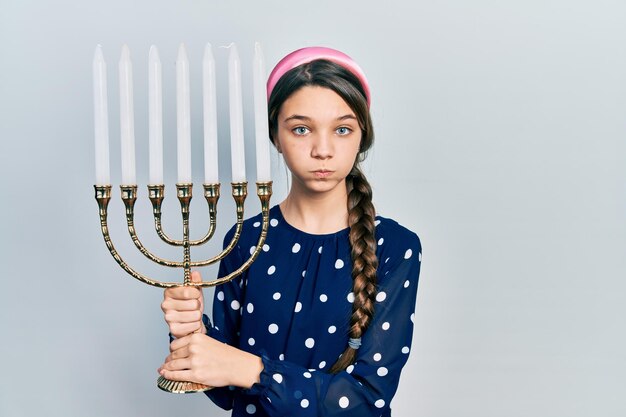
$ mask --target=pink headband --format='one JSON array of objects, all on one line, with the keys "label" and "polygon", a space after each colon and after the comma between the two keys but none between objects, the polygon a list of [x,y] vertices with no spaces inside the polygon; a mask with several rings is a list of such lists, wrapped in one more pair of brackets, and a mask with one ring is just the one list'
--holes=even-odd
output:
[{"label": "pink headband", "polygon": [[267,82],[267,95],[269,99],[273,89],[278,81],[285,73],[294,68],[303,64],[319,59],[325,59],[333,62],[345,68],[358,78],[365,92],[368,108],[370,104],[370,92],[368,83],[365,75],[357,63],[352,60],[349,56],[339,51],[325,47],[307,47],[294,51],[286,56],[275,66],[270,75]]}]

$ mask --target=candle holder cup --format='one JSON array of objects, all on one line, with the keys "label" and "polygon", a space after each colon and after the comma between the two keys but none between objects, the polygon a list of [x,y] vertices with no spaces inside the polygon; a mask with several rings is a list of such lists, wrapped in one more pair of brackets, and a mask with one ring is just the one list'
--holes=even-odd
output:
[{"label": "candle holder cup", "polygon": [[[159,265],[183,269],[183,282],[164,282],[153,279],[138,272],[125,262],[116,250],[109,234],[107,219],[109,202],[111,198],[111,185],[95,185],[95,195],[99,208],[100,226],[105,243],[111,254],[120,267],[134,278],[149,285],[161,288],[168,288],[179,286],[212,287],[229,281],[242,274],[255,260],[261,251],[266,238],[269,224],[269,204],[272,193],[272,181],[256,182],[257,194],[261,204],[262,226],[255,249],[249,258],[236,270],[225,276],[213,280],[198,282],[191,282],[191,268],[211,265],[223,259],[236,245],[241,235],[244,216],[244,203],[247,196],[247,182],[231,183],[232,195],[236,205],[236,229],[232,239],[221,252],[209,259],[198,261],[191,261],[190,247],[203,245],[213,237],[217,221],[217,205],[220,195],[220,183],[204,184],[204,196],[207,201],[209,217],[209,229],[202,239],[191,240],[189,230],[190,202],[192,198],[192,183],[176,184],[177,195],[181,208],[183,232],[182,240],[171,239],[164,231],[161,222],[161,208],[165,189],[164,185],[148,185],[148,195],[152,205],[156,232],[163,242],[183,249],[182,261],[167,260],[156,256],[141,243],[134,226],[134,207],[137,197],[137,185],[120,185],[122,201],[125,207],[128,232],[136,247],[149,259]],[[202,384],[168,380],[161,376],[157,382],[157,386],[164,391],[175,393],[187,393],[205,391],[212,388]]]}]

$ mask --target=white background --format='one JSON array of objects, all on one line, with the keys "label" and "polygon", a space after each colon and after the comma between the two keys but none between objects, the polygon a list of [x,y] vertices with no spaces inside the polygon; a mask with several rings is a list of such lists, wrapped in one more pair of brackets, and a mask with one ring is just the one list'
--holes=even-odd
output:
[{"label": "white background", "polygon": [[[147,57],[150,44],[158,45],[163,63],[167,193],[164,223],[171,234],[180,233],[180,214],[172,188],[175,180],[175,60],[178,43],[186,42],[191,62],[193,175],[197,185],[203,180],[200,69],[204,42],[213,43],[217,60],[221,178],[226,185],[230,180],[226,75],[227,51],[216,47],[237,41],[243,61],[248,177],[254,180],[251,66],[254,40],[262,42],[269,70],[285,54],[301,46],[324,45],[345,51],[364,67],[372,86],[376,145],[366,166],[380,214],[394,218],[420,235],[424,249],[413,350],[392,405],[395,416],[461,417],[566,416],[626,416],[626,338],[624,329],[626,278],[626,121],[626,3],[617,0],[419,1],[106,1],[0,1],[0,305],[0,416],[225,416],[202,395],[180,396],[163,393],[155,387],[156,369],[167,353],[167,333],[159,306],[162,292],[134,281],[115,264],[102,242],[93,192],[94,161],[91,63],[95,46],[101,43],[108,66],[113,200],[109,209],[113,240],[132,266],[162,279],[177,280],[179,274],[154,267],[137,252],[126,234],[119,192],[119,123],[117,62],[123,42],[129,44],[134,65],[136,134],[140,196],[137,204],[139,233],[146,245],[162,256],[179,257],[179,251],[163,247],[154,234],[144,185],[147,181]],[[192,231],[197,237],[206,229],[205,207],[198,187],[192,208]],[[285,167],[274,152],[275,204],[286,195]],[[235,220],[228,188],[223,189],[219,234]],[[222,244],[219,238],[195,256],[209,256]],[[248,215],[259,209],[253,194]]]}]

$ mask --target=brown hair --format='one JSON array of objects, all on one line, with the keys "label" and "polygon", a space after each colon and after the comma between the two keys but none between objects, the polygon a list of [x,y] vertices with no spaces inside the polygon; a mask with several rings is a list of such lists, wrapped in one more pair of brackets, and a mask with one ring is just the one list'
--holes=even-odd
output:
[{"label": "brown hair", "polygon": [[[270,138],[274,144],[278,125],[278,114],[283,103],[295,92],[305,86],[318,86],[331,89],[341,97],[355,113],[362,133],[358,156],[346,180],[348,197],[347,202],[348,210],[349,240],[351,248],[353,289],[354,299],[350,320],[349,337],[356,339],[363,336],[373,317],[375,304],[378,260],[376,256],[375,221],[375,210],[372,200],[372,188],[358,165],[364,159],[368,150],[373,144],[374,136],[371,118],[364,90],[357,77],[343,67],[328,60],[319,59],[296,67],[285,73],[276,84],[271,94],[268,105]],[[330,370],[331,373],[337,373],[344,370],[355,361],[356,349],[348,346]]]}]

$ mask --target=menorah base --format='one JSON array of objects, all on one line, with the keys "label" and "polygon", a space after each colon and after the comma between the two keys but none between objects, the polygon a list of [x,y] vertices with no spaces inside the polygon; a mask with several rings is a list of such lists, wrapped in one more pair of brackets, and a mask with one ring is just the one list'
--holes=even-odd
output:
[{"label": "menorah base", "polygon": [[206,385],[197,383],[182,381],[172,381],[160,376],[157,381],[157,385],[161,390],[172,393],[190,393],[201,392],[209,390],[213,388]]}]

